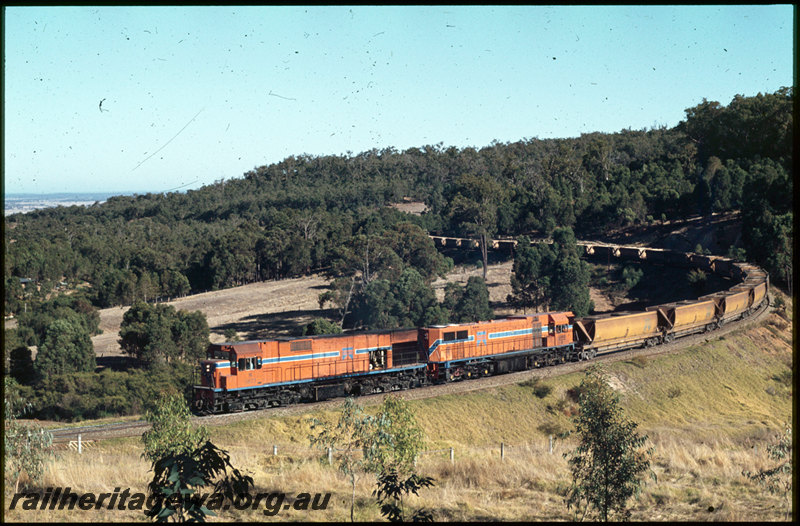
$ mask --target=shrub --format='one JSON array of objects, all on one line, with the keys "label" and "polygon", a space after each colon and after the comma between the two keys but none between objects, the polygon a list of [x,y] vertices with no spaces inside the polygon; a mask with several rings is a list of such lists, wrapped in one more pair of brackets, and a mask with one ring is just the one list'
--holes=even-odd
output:
[{"label": "shrub", "polygon": [[679,387],[673,387],[668,390],[667,394],[668,398],[672,399],[676,398],[681,395],[682,391]]},{"label": "shrub", "polygon": [[634,287],[638,284],[641,279],[643,275],[643,270],[632,266],[628,266],[623,269],[622,276],[626,289],[630,289]]},{"label": "shrub", "polygon": [[542,384],[534,386],[533,392],[536,397],[542,399],[548,396],[552,392],[552,387],[548,385]]},{"label": "shrub", "polygon": [[337,334],[343,333],[341,327],[337,324],[323,318],[316,318],[310,323],[303,327],[301,336],[312,335]]},{"label": "shrub", "polygon": [[700,269],[692,269],[687,275],[687,279],[689,283],[692,287],[695,293],[699,295],[705,290],[707,277],[706,273]]},{"label": "shrub", "polygon": [[581,385],[577,385],[568,389],[566,392],[566,395],[569,400],[575,403],[579,403],[581,395],[585,389],[585,386]]}]

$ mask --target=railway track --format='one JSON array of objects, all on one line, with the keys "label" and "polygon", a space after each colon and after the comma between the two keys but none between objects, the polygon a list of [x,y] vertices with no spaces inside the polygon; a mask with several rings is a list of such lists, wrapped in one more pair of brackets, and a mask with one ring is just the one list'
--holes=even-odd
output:
[{"label": "railway track", "polygon": [[[626,349],[602,354],[590,361],[565,363],[555,366],[529,370],[402,391],[403,397],[408,400],[417,400],[453,394],[459,394],[517,383],[534,378],[548,378],[580,371],[596,363],[610,363],[632,359],[636,356],[650,357],[678,352],[686,348],[717,339],[731,332],[760,324],[765,321],[771,310],[769,296],[757,312],[746,318],[732,322],[714,331],[686,336],[671,342],[648,348]],[[66,444],[76,441],[79,434],[82,441],[95,441],[113,438],[139,436],[151,426],[145,420],[138,421],[51,429],[54,444]],[[342,397],[337,399],[243,412],[193,417],[195,423],[210,426],[220,425],[257,418],[297,415],[320,409],[334,409],[343,403]],[[360,400],[380,403],[387,393],[360,396]]]}]

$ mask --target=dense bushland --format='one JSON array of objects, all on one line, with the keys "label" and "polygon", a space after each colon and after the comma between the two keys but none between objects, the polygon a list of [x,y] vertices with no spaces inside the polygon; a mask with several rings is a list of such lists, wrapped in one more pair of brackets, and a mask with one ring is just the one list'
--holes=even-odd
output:
[{"label": "dense bushland", "polygon": [[[332,288],[319,298],[339,310],[336,322],[343,328],[380,328],[467,320],[490,315],[483,282],[475,281],[462,290],[450,286],[443,303],[436,302],[429,284],[453,265],[437,251],[427,234],[467,235],[478,241],[485,270],[488,240],[494,237],[557,237],[570,230],[577,238],[598,236],[620,227],[703,214],[741,210],[743,246],[726,249],[766,267],[774,284],[791,286],[793,246],[792,88],[784,88],[774,93],[735,97],[727,106],[707,101],[686,110],[686,118],[674,128],[584,134],[576,138],[496,142],[479,149],[429,145],[398,151],[391,147],[344,156],[294,156],[247,172],[241,179],[223,180],[190,192],[113,197],[101,204],[46,209],[5,217],[5,313],[18,316],[18,329],[6,332],[5,370],[44,397],[45,383],[61,377],[82,378],[94,364],[83,359],[87,337],[98,332],[96,308],[123,305],[265,280],[322,272],[332,278]],[[573,288],[588,272],[575,257],[533,253],[527,254],[528,269],[558,269],[557,276],[576,276],[574,280],[538,283],[533,275],[519,279],[516,299],[522,307],[545,303],[549,293],[552,306],[570,294],[569,307],[584,314],[592,305]],[[140,317],[140,325],[162,333],[144,344],[171,349],[163,361],[196,359],[200,343],[179,344],[177,333],[203,332],[204,320],[185,317],[170,329],[156,320],[160,315]],[[69,348],[72,358],[55,360],[59,367],[34,367],[27,348],[37,345],[48,354],[56,348]],[[52,399],[44,412],[70,407],[62,417],[95,414],[103,410]],[[424,202],[428,210],[420,215],[408,215],[388,206],[406,199]],[[75,387],[46,396],[119,396]],[[135,410],[130,400],[111,412],[124,413]],[[135,356],[152,363],[144,346]],[[66,289],[75,295],[50,297]],[[625,281],[632,287],[637,276],[630,274]],[[111,398],[105,407],[117,407]]]},{"label": "dense bushland", "polygon": [[[346,156],[291,156],[278,163],[255,168],[239,179],[223,180],[190,192],[115,197],[90,207],[59,207],[6,217],[6,312],[19,312],[21,291],[8,278],[32,278],[48,290],[60,281],[92,283],[93,303],[102,307],[237,285],[257,280],[294,276],[330,267],[340,256],[340,248],[352,246],[359,235],[378,235],[409,220],[427,232],[475,236],[477,240],[494,236],[549,235],[557,227],[571,227],[579,238],[617,227],[654,220],[681,218],[691,214],[742,209],[745,247],[748,257],[766,266],[777,282],[786,281],[791,264],[792,212],[792,88],[785,88],[771,94],[734,98],[727,107],[708,100],[686,111],[686,118],[677,127],[587,134],[567,139],[531,139],[510,143],[495,143],[479,149],[429,145],[398,151],[390,147]],[[412,217],[384,207],[405,198],[424,201],[429,212]]]}]

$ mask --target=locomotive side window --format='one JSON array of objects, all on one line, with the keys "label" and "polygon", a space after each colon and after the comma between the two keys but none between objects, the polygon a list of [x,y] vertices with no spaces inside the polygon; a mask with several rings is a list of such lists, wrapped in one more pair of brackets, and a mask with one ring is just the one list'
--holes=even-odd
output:
[{"label": "locomotive side window", "polygon": [[445,342],[450,341],[454,341],[456,338],[456,333],[454,332],[445,332],[444,335],[444,340]]},{"label": "locomotive side window", "polygon": [[238,361],[238,366],[239,370],[252,370],[257,368],[261,368],[257,357],[253,357],[251,358],[240,358]]},{"label": "locomotive side window", "polygon": [[468,338],[468,331],[466,330],[462,331],[458,331],[456,337],[457,340],[464,340]]}]

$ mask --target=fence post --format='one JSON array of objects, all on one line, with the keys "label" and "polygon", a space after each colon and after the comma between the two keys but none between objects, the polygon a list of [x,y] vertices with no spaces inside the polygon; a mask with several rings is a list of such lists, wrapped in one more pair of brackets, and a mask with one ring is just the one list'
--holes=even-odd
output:
[{"label": "fence post", "polygon": [[500,451],[501,461],[504,461],[504,444],[505,443],[501,442],[500,447]]},{"label": "fence post", "polygon": [[332,464],[333,450],[330,446],[327,451],[328,455],[328,461],[331,466]]},{"label": "fence post", "polygon": [[277,454],[277,445],[273,445],[273,456],[276,456]]},{"label": "fence post", "polygon": [[82,447],[81,434],[78,434],[77,441],[77,446],[79,455],[80,454],[82,454]]},{"label": "fence post", "polygon": [[552,454],[553,452],[553,444],[554,442],[553,435],[550,435],[549,438],[549,453]]},{"label": "fence post", "polygon": [[449,451],[450,451],[450,457],[451,463],[454,463],[454,448],[451,447]]}]

